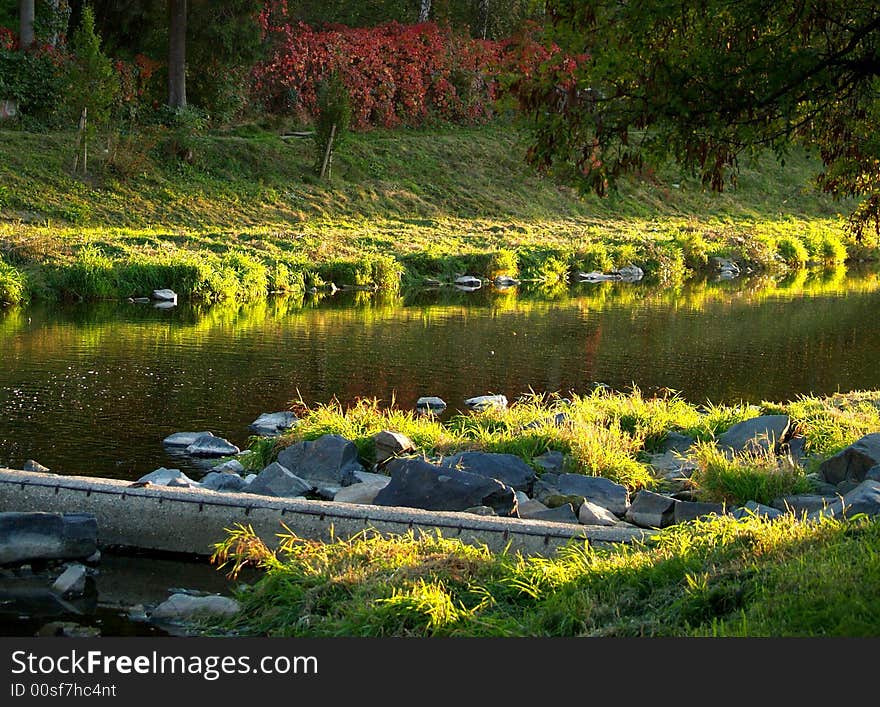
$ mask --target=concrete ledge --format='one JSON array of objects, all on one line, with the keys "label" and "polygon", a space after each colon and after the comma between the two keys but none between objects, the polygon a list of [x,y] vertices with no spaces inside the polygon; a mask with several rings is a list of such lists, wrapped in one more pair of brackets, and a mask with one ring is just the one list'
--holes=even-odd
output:
[{"label": "concrete ledge", "polygon": [[510,518],[476,516],[472,514],[299,499],[281,499],[253,494],[217,492],[199,489],[167,487],[130,487],[130,481],[29,472],[0,468],[0,511],[88,512],[97,516],[99,546],[211,555],[215,544],[226,539],[226,529],[238,524],[249,526],[271,547],[277,547],[279,533],[286,533],[284,526],[301,538],[323,541],[354,536],[368,527],[383,534],[428,533],[441,532],[444,537],[459,538],[468,543],[485,545],[497,552],[507,548],[527,554],[549,554],[574,539],[599,546],[637,541],[652,533],[647,530],[570,524]]}]

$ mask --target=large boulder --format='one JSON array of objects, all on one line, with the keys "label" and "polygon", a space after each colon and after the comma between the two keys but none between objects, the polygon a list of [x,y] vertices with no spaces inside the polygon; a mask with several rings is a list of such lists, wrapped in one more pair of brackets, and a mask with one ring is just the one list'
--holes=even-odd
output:
[{"label": "large boulder", "polygon": [[788,415],[762,415],[733,425],[716,440],[716,447],[728,454],[755,453],[762,453],[775,450],[778,444],[786,440],[789,434],[791,423]]},{"label": "large boulder", "polygon": [[392,459],[385,468],[390,472],[391,480],[374,498],[375,505],[412,507],[428,510],[462,511],[475,506],[490,506],[499,516],[517,516],[517,501],[514,489],[494,479],[471,473],[432,464],[422,459],[408,458]]},{"label": "large boulder", "polygon": [[97,520],[94,515],[85,513],[0,512],[0,565],[25,562],[33,560],[87,559],[97,551]]},{"label": "large boulder", "polygon": [[865,436],[823,462],[819,468],[819,472],[827,483],[837,484],[845,480],[854,480],[860,482],[864,480],[869,470],[880,463],[880,433],[873,433]]},{"label": "large boulder", "polygon": [[592,502],[609,510],[620,518],[624,516],[629,505],[629,497],[628,490],[623,486],[603,477],[569,473],[563,473],[558,476],[554,484],[560,493],[567,495],[579,495]]},{"label": "large boulder", "polygon": [[466,451],[444,458],[441,465],[456,468],[464,471],[495,479],[519,491],[529,492],[536,477],[536,472],[519,457],[511,454],[497,453],[488,453],[476,451]]},{"label": "large boulder", "polygon": [[296,475],[283,465],[277,462],[273,462],[259,473],[243,490],[249,493],[287,498],[292,497],[300,497],[314,490],[312,484]]},{"label": "large boulder", "polygon": [[280,452],[277,458],[277,462],[296,475],[318,487],[337,486],[341,487],[350,484],[354,472],[364,470],[358,459],[358,450],[355,444],[339,435],[327,434],[315,439],[292,444]]}]

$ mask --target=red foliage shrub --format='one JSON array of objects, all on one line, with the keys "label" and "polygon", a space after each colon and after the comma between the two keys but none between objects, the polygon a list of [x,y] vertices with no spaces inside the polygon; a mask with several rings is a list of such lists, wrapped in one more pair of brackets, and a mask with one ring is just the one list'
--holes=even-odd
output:
[{"label": "red foliage shrub", "polygon": [[490,117],[498,85],[496,80],[502,57],[502,45],[497,42],[470,39],[431,23],[408,25],[392,23],[370,28],[331,26],[318,30],[301,23],[273,24],[272,15],[267,9],[261,16],[264,35],[273,47],[269,58],[255,67],[253,74],[255,95],[267,110],[278,112],[300,111],[308,115],[315,115],[317,87],[321,80],[335,70],[339,72],[350,94],[352,109],[352,127],[362,129],[372,126],[394,127],[399,125],[418,126],[432,119],[459,122],[476,122]]}]

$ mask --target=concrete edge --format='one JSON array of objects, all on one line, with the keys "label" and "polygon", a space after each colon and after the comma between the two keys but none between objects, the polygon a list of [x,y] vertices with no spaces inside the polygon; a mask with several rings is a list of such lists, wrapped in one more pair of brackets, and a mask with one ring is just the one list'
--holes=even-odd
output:
[{"label": "concrete edge", "polygon": [[486,517],[473,514],[300,499],[284,499],[258,495],[161,486],[131,487],[131,481],[31,472],[0,468],[0,511],[87,512],[97,516],[100,546],[209,555],[235,525],[249,526],[269,547],[276,547],[285,528],[304,539],[327,541],[337,538],[348,539],[369,528],[385,535],[435,532],[473,544],[483,544],[496,553],[507,549],[525,554],[549,554],[573,541],[584,541],[598,547],[641,541],[654,532],[650,530],[581,525],[514,518]]}]

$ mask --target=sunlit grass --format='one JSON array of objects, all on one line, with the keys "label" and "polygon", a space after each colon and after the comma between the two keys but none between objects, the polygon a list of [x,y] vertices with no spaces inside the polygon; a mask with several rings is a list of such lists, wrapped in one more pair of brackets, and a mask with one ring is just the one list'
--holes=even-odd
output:
[{"label": "sunlit grass", "polygon": [[213,557],[219,568],[233,573],[251,564],[264,572],[259,580],[237,594],[244,608],[236,618],[214,625],[212,630],[264,636],[660,636],[714,635],[775,636],[817,635],[864,636],[880,634],[880,559],[880,524],[866,520],[802,522],[790,517],[775,520],[718,518],[673,526],[642,543],[602,550],[576,542],[548,557],[490,552],[487,548],[433,534],[381,536],[368,530],[352,538],[323,543],[308,541],[283,531],[277,552],[270,550],[247,527],[233,527]]}]

